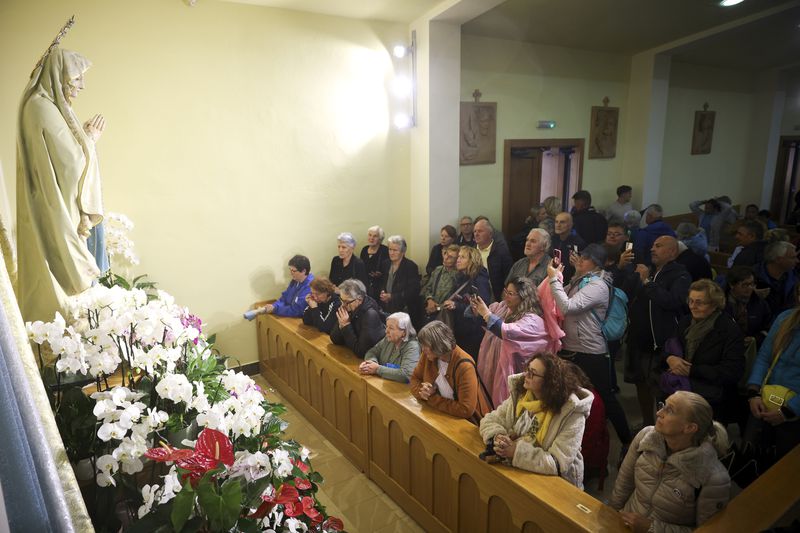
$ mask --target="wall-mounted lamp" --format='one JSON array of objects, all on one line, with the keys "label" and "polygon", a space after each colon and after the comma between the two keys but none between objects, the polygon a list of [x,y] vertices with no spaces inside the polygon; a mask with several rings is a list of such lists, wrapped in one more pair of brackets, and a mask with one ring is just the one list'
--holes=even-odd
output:
[{"label": "wall-mounted lamp", "polygon": [[395,114],[394,121],[395,126],[399,129],[404,129],[416,126],[417,96],[416,32],[414,29],[411,34],[411,44],[407,46],[400,44],[393,47],[392,54],[398,61],[410,56],[411,62],[411,78],[400,74],[392,81],[391,88],[393,95],[400,101],[399,106],[406,109]]}]

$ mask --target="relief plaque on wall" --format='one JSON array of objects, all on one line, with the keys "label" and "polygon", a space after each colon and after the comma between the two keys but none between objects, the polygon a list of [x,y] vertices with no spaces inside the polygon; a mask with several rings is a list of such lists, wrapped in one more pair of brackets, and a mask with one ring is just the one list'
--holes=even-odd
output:
[{"label": "relief plaque on wall", "polygon": [[702,111],[695,112],[691,150],[691,155],[709,154],[711,150],[715,120],[715,111],[708,111],[709,103],[704,103]]},{"label": "relief plaque on wall", "polygon": [[617,135],[619,116],[619,107],[608,107],[609,100],[607,96],[603,100],[603,106],[592,106],[591,111],[590,140],[588,154],[588,159],[603,159],[614,158],[616,154]]},{"label": "relief plaque on wall", "polygon": [[496,163],[496,120],[497,106],[496,102],[480,102],[481,92],[476,89],[473,93],[474,102],[460,102],[460,132],[459,145],[460,165],[492,164]]}]

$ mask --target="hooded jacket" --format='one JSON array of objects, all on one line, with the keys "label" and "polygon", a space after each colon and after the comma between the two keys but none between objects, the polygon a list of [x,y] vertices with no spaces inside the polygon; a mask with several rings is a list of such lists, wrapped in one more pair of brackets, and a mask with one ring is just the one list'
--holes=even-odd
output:
[{"label": "hooded jacket", "polygon": [[730,478],[727,471],[718,459],[716,451],[710,441],[668,455],[664,437],[651,426],[647,426],[635,437],[621,466],[609,503],[610,507],[639,514],[653,520],[653,530],[658,533],[667,532],[672,533],[689,532],[706,521],[726,506],[730,498]]},{"label": "hooded jacket", "polygon": [[[584,462],[580,451],[586,420],[588,418],[594,396],[590,391],[582,388],[571,394],[559,412],[553,416],[541,446],[536,446],[531,442],[523,438],[518,440],[512,462],[512,466],[544,475],[558,475],[579,488],[583,489]],[[508,377],[508,385],[511,395],[496,409],[485,416],[480,422],[480,433],[484,442],[489,443],[497,434],[511,434],[517,419],[516,405],[520,395],[519,387],[524,378],[524,374],[515,374]]]}]

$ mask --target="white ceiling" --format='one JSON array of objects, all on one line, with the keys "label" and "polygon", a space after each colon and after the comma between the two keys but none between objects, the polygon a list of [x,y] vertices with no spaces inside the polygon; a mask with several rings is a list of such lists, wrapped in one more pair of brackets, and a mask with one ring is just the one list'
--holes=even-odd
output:
[{"label": "white ceiling", "polygon": [[[734,27],[688,43],[669,51],[675,60],[688,63],[741,69],[753,71],[798,64],[800,58],[800,1],[750,0],[729,8],[719,7],[719,0],[508,0],[464,24],[461,31],[465,34],[498,38],[612,53],[631,54],[665,45],[727,24]],[[220,0],[353,18],[408,23],[420,17],[446,0]],[[737,25],[742,19],[758,19],[744,25]],[[769,11],[778,13],[759,19],[759,15]],[[484,0],[490,6],[497,2]]]},{"label": "white ceiling", "polygon": [[221,0],[236,3],[242,3],[294,10],[329,15],[359,19],[378,20],[393,22],[409,23],[423,15],[443,0]]}]

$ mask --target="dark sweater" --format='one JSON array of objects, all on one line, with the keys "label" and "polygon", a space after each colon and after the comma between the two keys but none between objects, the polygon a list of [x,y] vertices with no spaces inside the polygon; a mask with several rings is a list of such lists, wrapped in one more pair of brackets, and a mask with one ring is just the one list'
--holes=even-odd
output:
[{"label": "dark sweater", "polygon": [[378,251],[370,257],[368,250],[368,246],[363,247],[360,254],[360,258],[364,263],[367,274],[368,283],[366,284],[368,294],[374,298],[378,298],[383,282],[383,273],[381,270],[382,263],[389,260],[388,251],[388,247],[384,245],[380,245]]},{"label": "dark sweater", "polygon": [[690,274],[692,281],[696,281],[700,279],[712,279],[712,273],[710,265],[705,259],[705,258],[697,254],[690,249],[687,249],[676,258],[676,262],[683,265]]},{"label": "dark sweater", "polygon": [[365,266],[362,260],[353,254],[347,267],[343,267],[343,260],[338,256],[334,256],[331,261],[329,278],[331,282],[337,286],[347,279],[357,279],[363,282],[366,288],[368,281]]}]

